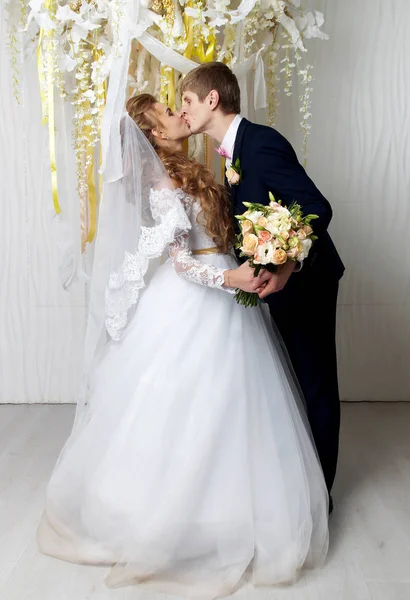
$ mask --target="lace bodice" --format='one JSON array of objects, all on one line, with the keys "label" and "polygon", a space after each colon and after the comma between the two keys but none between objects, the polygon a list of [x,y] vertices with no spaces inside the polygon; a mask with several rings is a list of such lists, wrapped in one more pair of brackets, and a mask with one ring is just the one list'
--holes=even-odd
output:
[{"label": "lace bodice", "polygon": [[192,250],[216,247],[215,244],[206,231],[204,226],[198,220],[198,215],[200,215],[202,209],[198,200],[194,200],[185,194],[185,201],[184,203],[187,214],[191,222],[191,230],[189,233],[189,243]]},{"label": "lace bodice", "polygon": [[191,230],[188,232],[180,233],[169,246],[169,253],[176,271],[179,275],[192,282],[209,287],[222,289],[232,294],[234,290],[222,287],[225,279],[224,274],[225,270],[212,265],[206,264],[194,258],[192,251],[197,249],[214,248],[215,244],[197,218],[201,211],[201,207],[199,202],[183,192],[182,191],[180,199],[191,222]]},{"label": "lace bodice", "polygon": [[160,190],[151,190],[147,209],[150,213],[155,224],[151,226],[142,226],[135,253],[127,252],[119,269],[111,272],[106,290],[105,299],[106,318],[105,323],[109,335],[114,339],[119,340],[129,320],[130,309],[137,303],[141,291],[148,283],[148,268],[152,259],[160,258],[167,249],[176,272],[181,276],[194,283],[209,287],[222,289],[230,293],[235,293],[233,289],[223,287],[225,270],[195,259],[191,250],[215,247],[203,226],[198,223],[197,217],[201,209],[199,203],[179,189],[170,189],[164,188]]}]

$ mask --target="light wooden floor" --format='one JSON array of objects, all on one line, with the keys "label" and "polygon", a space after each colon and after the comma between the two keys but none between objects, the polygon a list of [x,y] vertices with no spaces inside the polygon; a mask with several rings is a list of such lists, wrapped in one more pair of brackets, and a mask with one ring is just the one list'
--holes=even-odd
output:
[{"label": "light wooden floor", "polygon": [[[241,589],[233,598],[237,600],[410,600],[410,404],[353,404],[343,406],[341,457],[337,483],[334,493],[335,511],[331,518],[331,548],[326,567],[322,571],[310,572],[293,588],[256,591],[250,588]],[[108,591],[102,584],[106,569],[74,566],[42,556],[37,551],[34,537],[37,522],[41,512],[45,487],[59,451],[69,432],[74,411],[72,406],[30,406],[2,405],[0,409],[0,600],[171,600],[166,596],[157,596],[134,587]]]}]

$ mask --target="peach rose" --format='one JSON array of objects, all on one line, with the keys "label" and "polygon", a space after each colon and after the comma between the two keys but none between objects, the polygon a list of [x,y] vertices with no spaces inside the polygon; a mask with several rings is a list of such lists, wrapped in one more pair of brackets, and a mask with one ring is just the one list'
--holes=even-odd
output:
[{"label": "peach rose", "polygon": [[305,240],[307,236],[306,231],[305,233],[304,229],[300,229],[297,233],[297,238],[298,236],[299,240]]},{"label": "peach rose", "polygon": [[258,226],[266,228],[266,227],[268,223],[268,219],[265,217],[263,216],[258,219],[257,224]]},{"label": "peach rose", "polygon": [[234,168],[231,167],[226,170],[226,177],[229,184],[234,185],[238,184],[240,180],[240,174],[236,172]]},{"label": "peach rose", "polygon": [[258,237],[253,234],[249,233],[244,236],[243,243],[241,250],[247,255],[249,256],[253,256],[257,249],[258,245]]},{"label": "peach rose", "polygon": [[313,230],[311,226],[307,225],[306,224],[303,228],[303,229],[306,234],[306,236],[310,236],[313,232]]},{"label": "peach rose", "polygon": [[241,226],[243,235],[247,234],[248,233],[253,233],[253,222],[247,219],[242,221],[241,222]]},{"label": "peach rose", "polygon": [[259,245],[260,245],[266,242],[268,242],[272,239],[272,235],[268,232],[270,231],[260,231],[258,235],[259,243],[258,241]]},{"label": "peach rose", "polygon": [[293,248],[287,252],[287,254],[288,258],[292,259],[296,259],[299,253],[299,248],[297,247],[295,247]]},{"label": "peach rose", "polygon": [[277,265],[284,264],[287,260],[287,253],[282,249],[276,249],[273,254],[272,261],[273,264]]}]

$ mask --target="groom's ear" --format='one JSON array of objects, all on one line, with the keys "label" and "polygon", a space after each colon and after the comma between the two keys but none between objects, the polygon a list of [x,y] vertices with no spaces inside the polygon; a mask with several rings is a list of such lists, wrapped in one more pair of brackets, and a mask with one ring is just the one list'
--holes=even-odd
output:
[{"label": "groom's ear", "polygon": [[211,90],[208,95],[206,100],[212,110],[214,110],[218,107],[219,103],[219,94],[217,90]]}]

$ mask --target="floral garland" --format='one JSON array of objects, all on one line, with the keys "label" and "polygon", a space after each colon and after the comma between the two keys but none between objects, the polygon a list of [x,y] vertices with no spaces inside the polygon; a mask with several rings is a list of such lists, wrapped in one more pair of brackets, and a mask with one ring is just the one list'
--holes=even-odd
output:
[{"label": "floral garland", "polygon": [[[112,63],[120,49],[120,30],[124,23],[136,35],[145,31],[177,53],[198,63],[214,60],[222,60],[231,67],[244,61],[263,47],[269,101],[268,112],[269,124],[274,125],[277,112],[277,91],[283,77],[285,94],[290,95],[295,72],[300,78],[303,90],[300,100],[301,126],[304,135],[303,152],[306,157],[306,144],[309,130],[312,66],[301,58],[307,54],[305,40],[313,38],[328,39],[321,29],[324,21],[322,13],[305,11],[301,0],[243,0],[234,7],[229,0],[143,0],[132,20],[128,16],[129,0],[8,0],[11,56],[15,94],[18,99],[17,37],[15,32],[24,30],[29,38],[37,37],[37,61],[44,121],[49,123],[50,149],[54,146],[54,91],[68,99],[74,107],[73,129],[78,179],[78,191],[83,218],[82,233],[83,247],[94,238],[97,197],[94,177],[99,165],[98,147],[108,79]],[[163,101],[176,106],[178,74],[169,65],[160,63],[139,44],[134,44],[128,80],[130,94],[148,91],[159,95]],[[55,158],[51,150],[54,207],[59,213]]]}]

